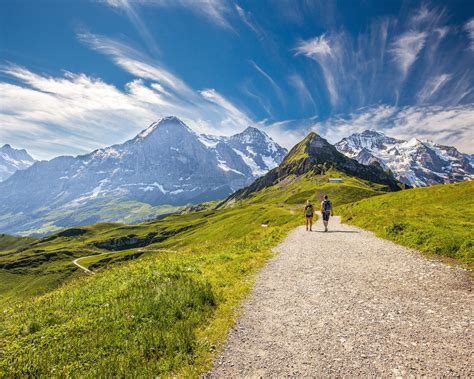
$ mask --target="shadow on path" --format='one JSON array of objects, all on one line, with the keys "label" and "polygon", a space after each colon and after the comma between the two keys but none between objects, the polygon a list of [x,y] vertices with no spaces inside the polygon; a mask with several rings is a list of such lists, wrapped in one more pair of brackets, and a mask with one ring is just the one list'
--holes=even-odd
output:
[{"label": "shadow on path", "polygon": [[357,233],[355,234],[361,233],[358,231],[352,231],[334,230],[329,230],[326,232],[323,230],[313,230],[310,232],[323,233]]}]

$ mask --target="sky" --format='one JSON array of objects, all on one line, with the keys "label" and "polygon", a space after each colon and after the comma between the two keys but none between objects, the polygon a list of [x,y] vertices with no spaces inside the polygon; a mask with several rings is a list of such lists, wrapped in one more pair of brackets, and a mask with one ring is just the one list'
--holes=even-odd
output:
[{"label": "sky", "polygon": [[49,159],[56,156],[83,154],[98,148],[124,142],[161,117],[175,115],[199,133],[230,135],[252,126],[260,127],[283,146],[290,148],[312,130],[334,143],[355,132],[371,128],[402,139],[418,138],[455,146],[463,152],[474,153],[474,2],[470,0],[433,1],[321,0],[226,1],[220,0],[0,0],[0,145],[8,143],[17,148],[26,148],[36,159]]}]

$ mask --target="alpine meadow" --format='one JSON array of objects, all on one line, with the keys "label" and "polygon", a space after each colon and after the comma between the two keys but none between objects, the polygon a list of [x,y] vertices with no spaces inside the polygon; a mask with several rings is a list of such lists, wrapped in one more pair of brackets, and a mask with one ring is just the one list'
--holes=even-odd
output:
[{"label": "alpine meadow", "polygon": [[210,1],[94,0],[61,2],[4,0],[0,4],[0,281],[0,378],[95,378],[400,377],[473,377],[474,161],[474,3],[467,1],[261,1],[214,0]]}]

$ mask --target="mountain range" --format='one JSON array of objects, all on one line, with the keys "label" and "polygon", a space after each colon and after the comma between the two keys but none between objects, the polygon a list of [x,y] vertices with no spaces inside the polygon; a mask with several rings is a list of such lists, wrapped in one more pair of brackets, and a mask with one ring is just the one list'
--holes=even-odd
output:
[{"label": "mountain range", "polygon": [[391,172],[383,169],[379,164],[363,165],[341,153],[325,139],[312,131],[306,138],[292,148],[281,164],[273,169],[263,176],[257,179],[250,185],[235,192],[219,205],[219,207],[226,206],[250,197],[255,193],[278,184],[282,187],[286,186],[285,182],[305,176],[313,182],[312,187],[306,194],[308,198],[314,196],[317,181],[314,175],[327,175],[332,172],[338,175],[342,174],[365,181],[365,185],[371,186],[380,191],[398,191],[405,187],[401,182],[397,181]]},{"label": "mountain range", "polygon": [[27,168],[31,166],[35,161],[24,149],[16,149],[12,147],[8,144],[4,144],[0,149],[0,182],[5,180],[13,174],[18,170],[22,170]]},{"label": "mountain range", "polygon": [[168,117],[155,122],[132,139],[124,143],[96,150],[89,154],[78,156],[61,156],[48,161],[37,162],[25,170],[19,170],[5,181],[0,182],[0,231],[11,233],[49,232],[68,226],[106,221],[119,221],[132,222],[156,216],[160,213],[156,207],[171,210],[170,206],[178,206],[222,198],[250,183],[256,178],[279,164],[288,152],[259,129],[251,127],[231,137],[220,137],[197,134],[176,117]]},{"label": "mountain range", "polygon": [[0,174],[4,173],[4,180],[0,182],[0,232],[26,235],[50,233],[65,227],[88,224],[104,221],[117,221],[131,223],[160,216],[175,211],[185,205],[225,198],[230,195],[235,200],[276,183],[293,174],[299,175],[306,172],[323,173],[331,167],[342,173],[384,186],[389,190],[398,190],[402,183],[412,186],[423,186],[474,179],[473,156],[459,152],[455,148],[413,138],[409,141],[393,138],[372,130],[353,134],[332,145],[315,133],[311,133],[289,153],[258,128],[250,127],[230,137],[197,134],[176,117],[166,117],[152,124],[135,137],[123,143],[96,150],[88,154],[77,156],[61,156],[48,161],[36,161],[24,150],[17,150],[6,144],[0,150]]},{"label": "mountain range", "polygon": [[335,146],[339,151],[365,165],[380,164],[383,168],[391,170],[397,179],[413,187],[417,187],[464,181],[474,179],[474,160],[472,155],[460,153],[456,148],[414,138],[407,141],[390,137],[380,132],[372,130],[367,130],[361,133],[355,133],[339,141]]}]

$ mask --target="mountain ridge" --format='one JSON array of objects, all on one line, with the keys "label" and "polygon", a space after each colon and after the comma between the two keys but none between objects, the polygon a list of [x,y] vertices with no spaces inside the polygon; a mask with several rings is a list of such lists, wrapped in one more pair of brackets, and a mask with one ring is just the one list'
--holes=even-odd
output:
[{"label": "mountain ridge", "polygon": [[399,180],[411,186],[417,187],[457,182],[474,179],[474,162],[472,155],[460,153],[455,147],[437,144],[430,141],[425,141],[414,137],[407,141],[390,137],[380,132],[373,130],[366,130],[361,133],[356,133],[344,138],[335,144],[336,148],[345,155],[363,164],[372,164],[377,162],[386,169],[390,169]]}]

